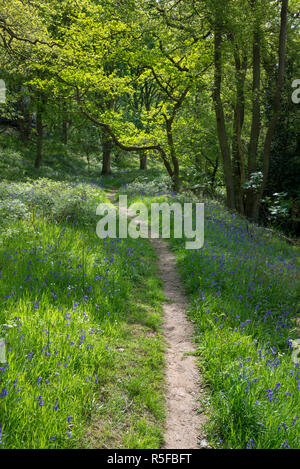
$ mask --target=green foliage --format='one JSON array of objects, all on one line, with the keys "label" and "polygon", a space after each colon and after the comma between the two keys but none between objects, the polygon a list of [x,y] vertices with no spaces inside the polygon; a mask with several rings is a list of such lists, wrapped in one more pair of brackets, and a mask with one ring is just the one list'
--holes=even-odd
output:
[{"label": "green foliage", "polygon": [[129,198],[140,196],[149,196],[149,197],[157,195],[170,194],[172,191],[172,182],[169,177],[165,176],[156,177],[154,180],[152,174],[145,176],[139,176],[132,182],[130,182],[122,186],[119,192],[128,195]]},{"label": "green foliage", "polygon": [[[58,221],[72,219],[72,222],[78,222],[87,224],[91,222],[92,216],[95,212],[96,207],[104,197],[99,197],[99,191],[95,187],[84,184],[72,184],[55,182],[47,179],[40,178],[37,181],[17,184],[12,184],[0,183],[0,199],[7,203],[12,202],[12,211],[15,203],[21,204],[24,208],[25,214],[31,212],[32,216],[37,215],[42,215],[46,217],[58,219]],[[5,223],[6,219],[1,219]]]}]

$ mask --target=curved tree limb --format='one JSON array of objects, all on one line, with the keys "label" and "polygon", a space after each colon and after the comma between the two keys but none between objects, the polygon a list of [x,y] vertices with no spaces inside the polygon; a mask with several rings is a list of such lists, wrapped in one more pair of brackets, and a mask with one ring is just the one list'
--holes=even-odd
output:
[{"label": "curved tree limb", "polygon": [[165,166],[171,178],[173,178],[174,172],[168,160],[167,155],[163,148],[159,144],[145,145],[142,146],[138,145],[130,145],[122,143],[116,135],[110,126],[110,125],[97,119],[93,116],[87,111],[77,90],[77,101],[83,115],[96,125],[104,129],[110,136],[115,144],[120,148],[125,151],[141,151],[154,150],[159,152]]}]

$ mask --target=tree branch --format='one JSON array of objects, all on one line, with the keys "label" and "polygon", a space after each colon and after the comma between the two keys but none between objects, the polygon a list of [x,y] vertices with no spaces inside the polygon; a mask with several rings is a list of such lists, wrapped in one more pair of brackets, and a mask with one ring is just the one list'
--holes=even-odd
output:
[{"label": "tree branch", "polygon": [[146,145],[141,146],[137,145],[128,145],[121,142],[115,134],[114,132],[108,124],[101,121],[95,118],[87,111],[77,90],[77,101],[82,113],[92,122],[96,125],[105,129],[112,139],[115,144],[120,148],[125,151],[140,151],[155,150],[159,152],[161,156],[165,166],[170,176],[172,177],[173,171],[169,162],[166,154],[162,147],[158,144]]}]

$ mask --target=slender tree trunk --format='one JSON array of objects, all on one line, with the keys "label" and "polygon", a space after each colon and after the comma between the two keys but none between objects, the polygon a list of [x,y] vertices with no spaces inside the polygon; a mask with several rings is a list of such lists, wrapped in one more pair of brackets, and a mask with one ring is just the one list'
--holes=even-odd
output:
[{"label": "slender tree trunk", "polygon": [[104,131],[102,134],[102,150],[103,154],[102,165],[102,170],[101,174],[103,175],[107,175],[111,174],[111,157],[112,145],[112,141],[108,134]]},{"label": "slender tree trunk", "polygon": [[233,172],[235,191],[235,207],[239,213],[244,214],[243,185],[245,181],[245,177],[244,158],[242,146],[242,131],[244,120],[245,103],[244,94],[244,89],[247,66],[247,60],[245,57],[242,64],[239,52],[235,45],[235,50],[234,57],[235,55],[236,78],[236,102],[234,108],[234,118],[233,141],[232,148]]},{"label": "slender tree trunk", "polygon": [[180,183],[179,172],[180,174],[179,162],[176,155],[176,152],[174,143],[172,125],[173,127],[173,118],[168,118],[164,115],[165,119],[166,127],[168,144],[173,168],[172,175],[173,187],[176,192],[179,191],[180,187]]},{"label": "slender tree trunk", "polygon": [[172,179],[173,181],[173,188],[175,192],[178,192],[180,189],[180,183],[179,172],[179,168],[178,168],[174,171]]},{"label": "slender tree trunk", "polygon": [[141,152],[140,155],[140,170],[147,170],[147,153],[145,152]]},{"label": "slender tree trunk", "polygon": [[279,60],[278,73],[273,102],[273,114],[268,127],[265,139],[263,153],[263,166],[262,171],[263,175],[263,179],[261,187],[256,196],[253,211],[254,215],[258,216],[260,204],[268,181],[271,147],[276,128],[279,118],[281,106],[281,93],[284,82],[286,58],[287,25],[288,6],[289,0],[282,0],[279,46]]},{"label": "slender tree trunk", "polygon": [[[252,115],[251,132],[248,153],[248,178],[257,171],[257,161],[258,145],[261,126],[261,116],[260,118],[261,104],[260,92],[261,84],[261,34],[259,21],[257,23],[253,36],[253,45],[252,49],[253,59],[253,74],[252,97]],[[259,206],[255,203],[256,195],[255,189],[248,189],[246,196],[246,206],[245,208],[246,216],[251,219],[258,219],[257,207]],[[254,5],[256,0],[253,0],[253,7]]]},{"label": "slender tree trunk", "polygon": [[[173,182],[173,187],[176,192],[179,188],[179,184],[176,188],[176,183],[174,183],[174,172],[170,163],[168,160],[167,154],[166,153],[163,149],[162,147],[158,147],[157,149],[159,152],[163,161],[165,167],[168,173],[168,174]],[[179,178],[175,176],[175,180],[179,180]]]},{"label": "slender tree trunk", "polygon": [[233,209],[235,208],[234,183],[233,179],[230,149],[227,138],[223,106],[221,98],[222,67],[222,55],[221,51],[222,37],[220,27],[217,25],[215,29],[215,35],[214,39],[215,45],[214,57],[215,71],[214,84],[213,97],[216,116],[217,128],[218,137],[222,156],[226,193],[226,201],[228,208]]}]

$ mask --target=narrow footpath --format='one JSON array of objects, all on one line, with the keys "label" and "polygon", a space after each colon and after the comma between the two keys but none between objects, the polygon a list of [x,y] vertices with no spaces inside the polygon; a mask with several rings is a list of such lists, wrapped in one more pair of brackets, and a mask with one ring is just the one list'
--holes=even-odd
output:
[{"label": "narrow footpath", "polygon": [[[199,400],[203,391],[201,389],[201,378],[195,356],[196,347],[192,340],[194,333],[193,325],[186,316],[187,302],[176,266],[176,259],[167,242],[161,239],[150,239],[149,240],[154,248],[158,259],[159,275],[163,282],[163,287],[166,300],[163,306],[163,331],[166,342],[166,385],[167,389],[166,400],[166,414],[165,449],[195,449],[208,448],[209,446],[205,439],[202,428],[206,420],[205,414],[201,413]],[[111,202],[115,204],[115,191],[107,193]]]}]

